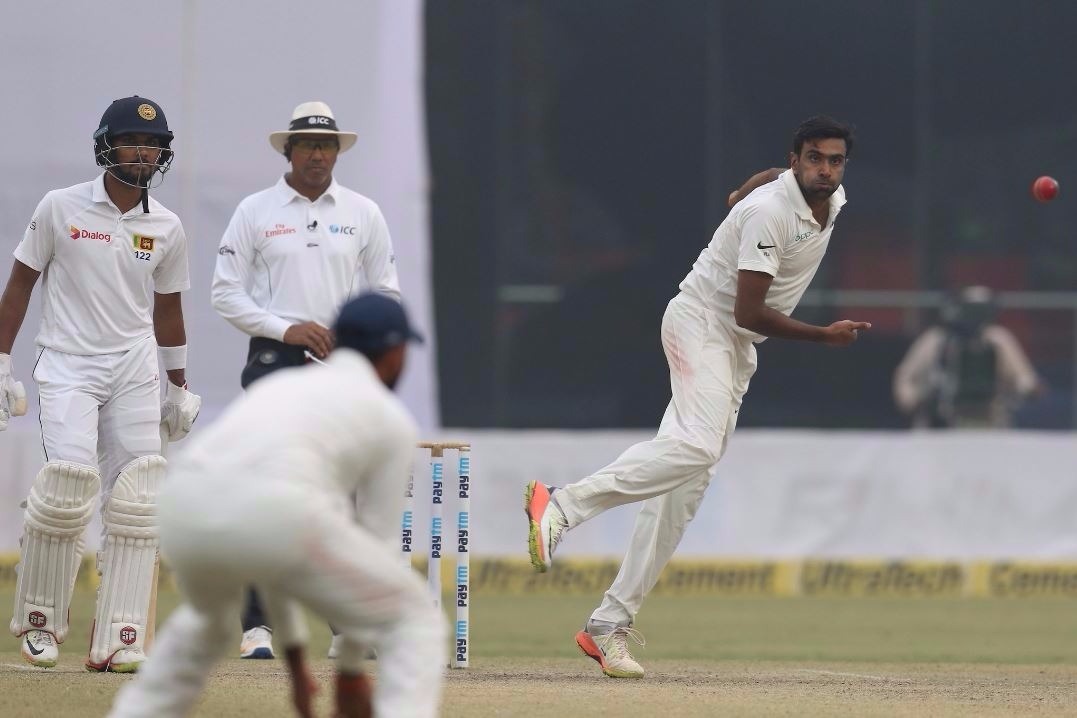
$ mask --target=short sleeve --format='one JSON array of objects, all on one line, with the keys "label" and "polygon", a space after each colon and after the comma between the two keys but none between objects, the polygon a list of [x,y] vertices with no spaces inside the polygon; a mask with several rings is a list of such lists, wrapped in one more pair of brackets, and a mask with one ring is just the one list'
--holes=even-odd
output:
[{"label": "short sleeve", "polygon": [[14,255],[17,260],[40,273],[53,258],[55,247],[56,231],[52,193],[48,193],[39,203],[28,225],[22,240],[15,250]]},{"label": "short sleeve", "polygon": [[772,276],[777,275],[785,245],[786,236],[785,223],[777,210],[763,205],[746,209],[741,226],[737,269],[742,270],[750,270],[763,272]]},{"label": "short sleeve", "polygon": [[169,243],[165,256],[154,272],[155,293],[168,294],[184,291],[190,288],[187,241],[184,230],[178,222],[174,234],[174,241]]}]

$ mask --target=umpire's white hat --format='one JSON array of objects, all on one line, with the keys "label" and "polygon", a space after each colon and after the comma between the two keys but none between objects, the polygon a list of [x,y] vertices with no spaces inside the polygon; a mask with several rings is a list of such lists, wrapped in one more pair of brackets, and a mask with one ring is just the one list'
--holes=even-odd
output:
[{"label": "umpire's white hat", "polygon": [[332,111],[326,103],[318,101],[313,101],[300,104],[294,109],[288,131],[278,131],[270,134],[269,141],[273,148],[282,154],[289,137],[296,134],[327,134],[336,135],[340,144],[339,151],[343,152],[352,147],[358,138],[356,133],[339,131]]}]

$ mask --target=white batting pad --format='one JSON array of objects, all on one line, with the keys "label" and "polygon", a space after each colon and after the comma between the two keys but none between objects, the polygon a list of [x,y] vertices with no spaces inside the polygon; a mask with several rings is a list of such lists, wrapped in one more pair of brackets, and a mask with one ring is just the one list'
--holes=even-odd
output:
[{"label": "white batting pad", "polygon": [[88,664],[104,668],[116,652],[122,650],[141,650],[144,645],[145,631],[159,542],[156,499],[165,474],[166,460],[158,454],[135,459],[120,470],[104,514],[105,535],[104,544],[98,555],[98,567],[101,577]]},{"label": "white batting pad", "polygon": [[100,488],[100,476],[93,467],[64,461],[52,461],[45,464],[34,480],[26,505],[15,601],[15,611],[9,628],[18,637],[29,630],[39,629],[51,632],[58,643],[63,643],[68,631],[68,609],[83,550],[82,535],[94,512],[94,502]]}]

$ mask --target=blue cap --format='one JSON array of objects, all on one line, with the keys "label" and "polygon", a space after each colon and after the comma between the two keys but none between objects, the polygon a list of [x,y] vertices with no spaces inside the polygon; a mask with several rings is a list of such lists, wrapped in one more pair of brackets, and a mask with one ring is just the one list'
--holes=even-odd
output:
[{"label": "blue cap", "polygon": [[373,292],[360,295],[346,303],[341,310],[334,327],[337,345],[353,349],[365,354],[379,353],[409,341],[423,342],[422,336],[410,326],[405,310],[400,303],[383,294]]}]

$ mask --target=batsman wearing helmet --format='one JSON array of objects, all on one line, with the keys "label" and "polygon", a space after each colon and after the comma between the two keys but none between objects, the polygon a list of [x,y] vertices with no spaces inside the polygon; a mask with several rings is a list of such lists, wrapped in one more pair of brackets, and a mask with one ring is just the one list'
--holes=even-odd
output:
[{"label": "batsman wearing helmet", "polygon": [[[103,534],[97,565],[101,577],[87,668],[94,671],[135,672],[144,658],[144,643],[158,551],[156,495],[163,476],[162,437],[175,441],[186,435],[199,411],[200,398],[185,389],[186,341],[180,293],[189,288],[187,241],[178,217],[148,195],[172,165],[172,135],[160,105],[137,95],[112,102],[93,135],[95,160],[105,170],[94,180],[47,193],[38,206],[17,249],[11,274],[0,303],[0,430],[7,428],[9,416],[25,413],[25,393],[14,379],[10,353],[39,275],[43,277],[42,319],[32,371],[39,390],[41,439],[45,463],[34,480],[27,499],[11,630],[20,639],[22,656],[35,666],[54,667],[68,631],[69,604],[83,549],[83,536],[100,494]],[[160,370],[167,372],[169,386],[161,403]]]}]

